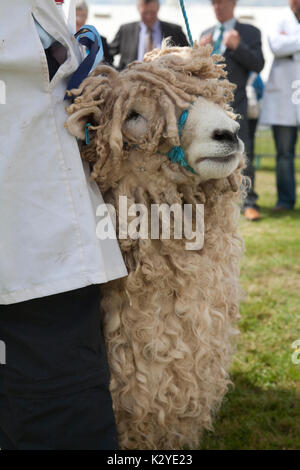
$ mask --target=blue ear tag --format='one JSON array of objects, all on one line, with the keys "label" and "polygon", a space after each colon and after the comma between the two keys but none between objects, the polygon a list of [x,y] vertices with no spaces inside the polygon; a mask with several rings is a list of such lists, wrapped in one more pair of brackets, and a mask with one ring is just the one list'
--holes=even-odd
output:
[{"label": "blue ear tag", "polygon": [[85,126],[85,141],[86,145],[89,145],[90,143],[89,131],[89,127],[93,124],[90,123],[87,123]]}]

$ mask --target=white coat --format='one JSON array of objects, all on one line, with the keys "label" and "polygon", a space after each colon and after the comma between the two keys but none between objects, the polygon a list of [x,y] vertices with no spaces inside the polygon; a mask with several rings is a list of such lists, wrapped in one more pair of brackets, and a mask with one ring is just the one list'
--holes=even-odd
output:
[{"label": "white coat", "polygon": [[[68,79],[78,67],[81,58],[78,46],[53,0],[13,0],[0,2],[0,80],[6,89],[6,104],[0,104],[0,304],[9,304],[63,292],[125,276],[127,272],[117,241],[110,239],[100,241],[96,235],[96,209],[103,201],[96,185],[88,183],[89,172],[82,164],[76,139],[70,135],[64,127],[67,117],[63,100]],[[46,31],[67,48],[68,54],[66,62],[62,64],[50,83],[46,57],[32,14]]]},{"label": "white coat", "polygon": [[300,123],[300,102],[299,98],[300,78],[300,24],[292,11],[289,7],[285,13],[277,24],[271,26],[268,36],[269,44],[274,56],[274,61],[272,66],[267,84],[265,89],[260,120],[260,124],[270,125],[298,126]]}]

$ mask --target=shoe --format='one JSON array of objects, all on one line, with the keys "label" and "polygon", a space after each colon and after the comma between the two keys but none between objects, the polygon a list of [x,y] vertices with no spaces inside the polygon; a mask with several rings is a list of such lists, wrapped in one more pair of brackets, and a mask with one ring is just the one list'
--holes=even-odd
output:
[{"label": "shoe", "polygon": [[259,212],[256,208],[248,207],[246,209],[245,207],[244,214],[245,218],[250,221],[256,221],[260,219],[261,217]]},{"label": "shoe", "polygon": [[272,212],[283,212],[287,211],[292,210],[292,208],[284,206],[279,206],[281,205],[277,206],[276,206],[272,208]]}]

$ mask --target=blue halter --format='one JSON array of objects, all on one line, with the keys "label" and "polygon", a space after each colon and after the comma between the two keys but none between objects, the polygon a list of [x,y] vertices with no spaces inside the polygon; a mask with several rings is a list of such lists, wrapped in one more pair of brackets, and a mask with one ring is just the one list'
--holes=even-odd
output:
[{"label": "blue halter", "polygon": [[[181,146],[174,146],[168,153],[167,155],[170,160],[175,163],[179,163],[180,165],[193,173],[195,173],[195,171],[188,164],[185,155],[185,153]],[[178,129],[179,137],[181,137],[185,124],[187,120],[189,111],[188,110],[184,110],[180,116],[177,123]]]},{"label": "blue halter", "polygon": [[[165,155],[173,162],[179,164],[186,169],[195,174],[194,169],[188,165],[185,155],[185,153],[181,146],[175,146]],[[179,137],[181,137],[184,127],[188,117],[189,110],[184,110],[180,116],[177,123],[178,129]],[[85,141],[86,145],[90,145],[89,128],[92,124],[88,122],[85,126]],[[138,148],[136,145],[133,147]]]}]

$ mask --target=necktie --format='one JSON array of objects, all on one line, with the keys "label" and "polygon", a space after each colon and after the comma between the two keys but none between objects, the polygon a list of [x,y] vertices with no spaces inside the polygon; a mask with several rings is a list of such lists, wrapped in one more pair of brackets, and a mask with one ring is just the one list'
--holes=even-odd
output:
[{"label": "necktie", "polygon": [[149,52],[153,50],[154,46],[152,38],[152,29],[150,28],[147,29],[146,43],[146,47],[145,52]]},{"label": "necktie", "polygon": [[221,50],[221,48],[224,32],[224,27],[222,23],[219,29],[219,35],[215,42],[213,44],[213,49],[212,54],[220,54]]}]

